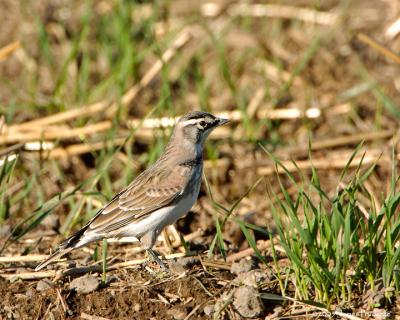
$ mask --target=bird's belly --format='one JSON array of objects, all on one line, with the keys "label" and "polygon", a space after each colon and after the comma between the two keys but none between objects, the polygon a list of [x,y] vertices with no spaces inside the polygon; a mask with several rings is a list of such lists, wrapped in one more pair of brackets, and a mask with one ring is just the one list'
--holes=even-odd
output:
[{"label": "bird's belly", "polygon": [[187,213],[191,208],[195,202],[198,196],[199,188],[195,188],[193,192],[184,197],[174,205],[164,207],[154,211],[146,217],[128,225],[121,231],[119,236],[125,237],[128,236],[133,236],[139,238],[148,232],[151,231],[161,232],[164,227],[173,223]]},{"label": "bird's belly", "polygon": [[198,192],[194,191],[194,192],[181,199],[176,205],[167,208],[171,208],[167,214],[162,214],[164,213],[160,212],[160,217],[163,221],[163,227],[167,225],[173,224],[174,222],[183,216],[188,213],[188,212],[192,207],[197,199],[198,195]]}]

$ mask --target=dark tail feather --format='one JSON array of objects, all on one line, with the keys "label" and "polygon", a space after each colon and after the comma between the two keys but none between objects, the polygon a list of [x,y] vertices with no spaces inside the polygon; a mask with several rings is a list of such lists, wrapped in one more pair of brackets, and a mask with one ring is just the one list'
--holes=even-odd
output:
[{"label": "dark tail feather", "polygon": [[38,265],[35,269],[35,271],[38,271],[45,267],[52,262],[57,259],[62,257],[64,255],[73,250],[75,248],[69,248],[65,249],[57,249],[57,251],[52,254],[44,261]]},{"label": "dark tail feather", "polygon": [[69,252],[79,247],[77,245],[84,233],[88,227],[88,225],[87,225],[73,235],[66,239],[62,242],[60,244],[56,251],[52,254],[44,261],[38,265],[35,269],[35,271],[37,271],[43,268],[55,260],[62,257],[63,256]]}]

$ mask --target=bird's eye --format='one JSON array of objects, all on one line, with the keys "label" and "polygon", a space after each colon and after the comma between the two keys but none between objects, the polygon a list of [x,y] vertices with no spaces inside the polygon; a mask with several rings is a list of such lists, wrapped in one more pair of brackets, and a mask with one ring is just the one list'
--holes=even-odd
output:
[{"label": "bird's eye", "polygon": [[200,121],[199,123],[200,127],[202,127],[204,129],[206,125],[206,122],[204,121]]}]

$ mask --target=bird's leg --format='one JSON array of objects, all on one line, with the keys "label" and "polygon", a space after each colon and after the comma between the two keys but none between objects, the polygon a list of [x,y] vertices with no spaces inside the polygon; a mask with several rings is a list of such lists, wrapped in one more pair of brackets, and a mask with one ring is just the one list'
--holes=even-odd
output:
[{"label": "bird's leg", "polygon": [[146,250],[151,259],[155,261],[164,271],[168,270],[168,269],[163,262],[159,259],[157,255],[152,249],[155,243],[157,238],[161,231],[157,230],[150,230],[152,231],[148,232],[141,237],[140,240],[142,248]]},{"label": "bird's leg", "polygon": [[168,269],[164,263],[163,263],[161,259],[159,259],[156,253],[157,252],[155,252],[151,249],[147,249],[147,251],[150,256],[164,271],[168,270]]}]

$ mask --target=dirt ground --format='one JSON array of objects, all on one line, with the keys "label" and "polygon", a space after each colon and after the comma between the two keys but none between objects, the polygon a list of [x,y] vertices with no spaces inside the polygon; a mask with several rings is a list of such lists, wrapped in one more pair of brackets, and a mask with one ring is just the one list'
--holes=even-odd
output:
[{"label": "dirt ground", "polygon": [[[102,285],[99,273],[94,272],[82,278],[90,277],[95,283],[94,287],[85,282],[76,288],[71,288],[72,280],[82,279],[77,275],[65,277],[57,282],[47,278],[36,281],[8,280],[0,279],[0,288],[1,300],[0,319],[89,319],[94,320],[119,319],[212,319],[217,312],[219,319],[232,319],[255,318],[259,319],[292,318],[296,319],[313,318],[331,318],[335,315],[316,311],[309,312],[300,306],[292,309],[288,304],[280,301],[260,300],[257,294],[261,292],[280,294],[276,280],[269,270],[249,268],[247,263],[239,262],[231,271],[201,266],[199,258],[191,258],[191,262],[178,260],[169,264],[171,270],[169,274],[164,274],[144,266],[107,272],[107,282]],[[400,302],[398,298],[383,308],[372,308],[368,307],[373,298],[365,294],[359,296],[358,301],[353,301],[351,306],[342,306],[339,310],[349,317],[357,315],[362,319],[395,318],[399,311],[398,307]],[[295,292],[286,292],[290,295]]]},{"label": "dirt ground", "polygon": [[118,277],[118,281],[89,294],[79,294],[68,289],[68,279],[54,287],[39,292],[36,288],[36,283],[32,282],[28,285],[24,282],[9,283],[5,280],[1,280],[2,310],[0,314],[5,319],[62,319],[66,317],[73,319],[84,319],[84,314],[100,316],[110,319],[183,319],[194,309],[198,310],[194,318],[200,319],[206,317],[203,310],[211,300],[210,294],[216,294],[223,286],[215,284],[217,278],[225,282],[229,275],[218,272],[209,278],[204,276],[204,272],[192,271],[183,277],[169,276],[160,278],[140,269],[126,271],[122,273],[111,273],[111,277]]}]

